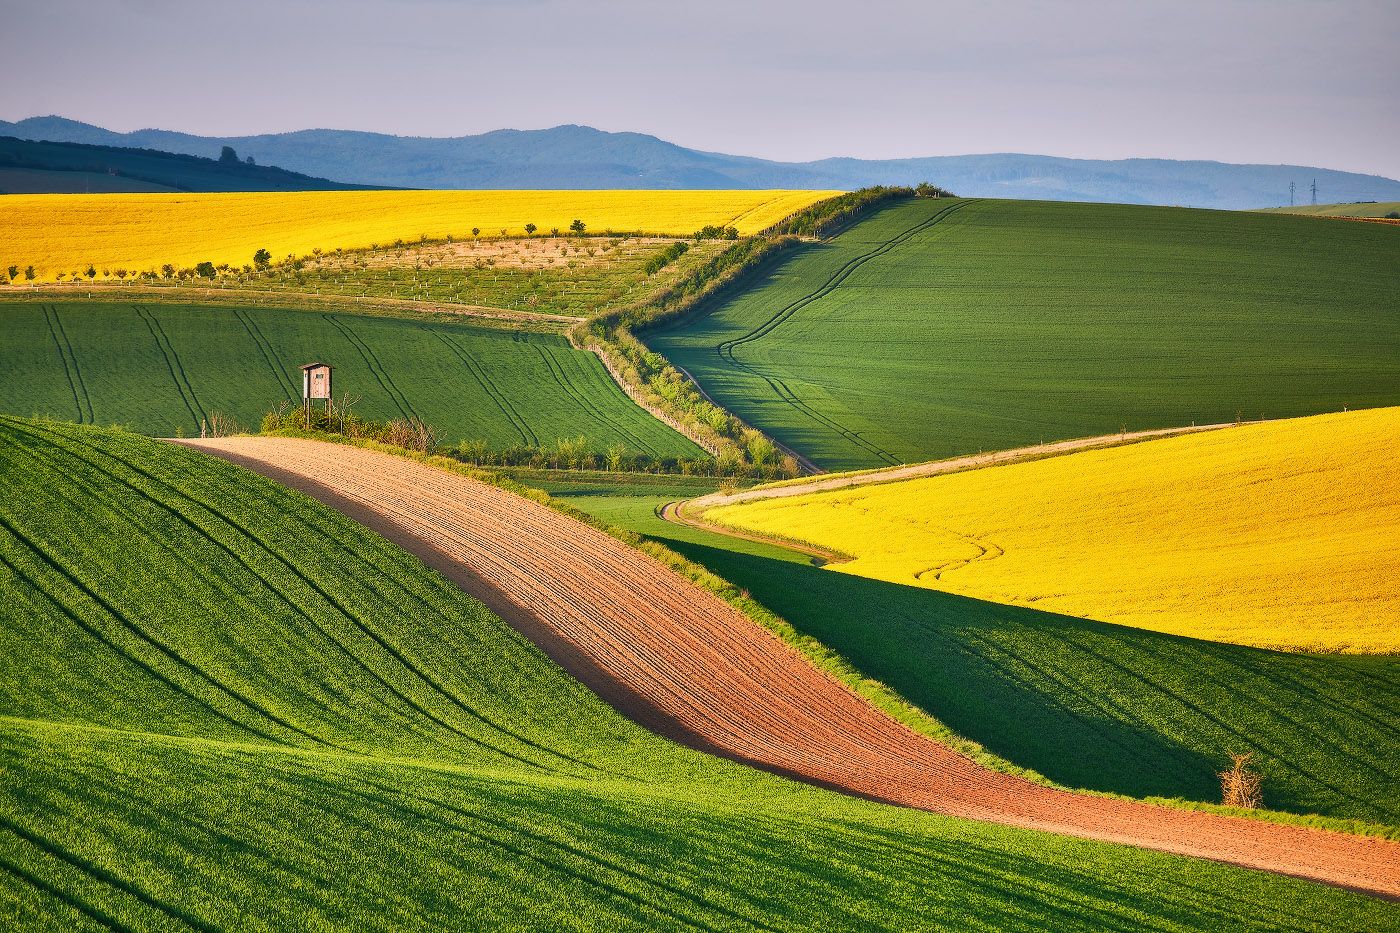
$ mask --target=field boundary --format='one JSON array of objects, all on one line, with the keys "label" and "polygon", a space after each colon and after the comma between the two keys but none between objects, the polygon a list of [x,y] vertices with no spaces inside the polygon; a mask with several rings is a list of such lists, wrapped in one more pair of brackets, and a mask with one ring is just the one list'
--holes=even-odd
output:
[{"label": "field boundary", "polygon": [[757,486],[734,493],[715,493],[680,503],[684,508],[701,513],[711,508],[764,499],[789,497],[875,484],[881,484],[1043,459],[1083,451],[1116,447],[1172,436],[1224,429],[1257,422],[1230,422],[1125,432],[1059,441],[989,453],[982,453],[914,464],[802,478]]},{"label": "field boundary", "polygon": [[558,333],[581,322],[583,318],[540,312],[531,312],[446,302],[244,288],[173,286],[148,286],[110,283],[72,284],[48,283],[12,285],[0,293],[0,301],[75,300],[169,303],[179,304],[200,303],[309,310],[328,310],[367,316],[395,316],[419,319],[426,317],[458,317],[471,319],[477,326]]}]

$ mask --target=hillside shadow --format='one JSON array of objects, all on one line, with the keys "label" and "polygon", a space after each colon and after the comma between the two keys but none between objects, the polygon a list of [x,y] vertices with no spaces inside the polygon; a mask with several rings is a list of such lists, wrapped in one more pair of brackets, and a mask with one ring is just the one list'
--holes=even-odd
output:
[{"label": "hillside shadow", "polygon": [[1254,750],[1265,779],[1265,805],[1274,808],[1388,822],[1400,822],[1400,770],[1389,753],[1400,741],[1400,702],[1395,659],[1299,655],[1196,640],[948,594],[677,540],[666,544],[735,583],[805,633],[834,649],[865,675],[884,683],[955,730],[1006,759],[1069,786],[1139,796],[1165,796],[1219,802],[1218,772],[1231,752]]}]

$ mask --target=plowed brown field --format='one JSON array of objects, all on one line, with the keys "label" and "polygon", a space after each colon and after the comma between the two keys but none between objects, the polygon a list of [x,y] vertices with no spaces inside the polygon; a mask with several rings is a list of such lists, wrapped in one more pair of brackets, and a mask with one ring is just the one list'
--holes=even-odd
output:
[{"label": "plowed brown field", "polygon": [[247,437],[182,442],[230,460],[324,501],[400,544],[492,607],[574,675],[636,721],[686,744],[789,776],[864,797],[958,816],[1191,855],[1322,881],[1383,896],[1400,897],[1400,842],[1059,791],[989,770],[888,718],[719,599],[622,542],[536,503],[459,475],[390,455],[307,440]]}]

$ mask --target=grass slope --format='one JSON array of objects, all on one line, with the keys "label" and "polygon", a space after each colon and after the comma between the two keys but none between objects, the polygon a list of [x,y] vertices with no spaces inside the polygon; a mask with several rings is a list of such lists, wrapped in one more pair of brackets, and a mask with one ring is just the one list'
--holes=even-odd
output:
[{"label": "grass slope", "polygon": [[463,191],[333,191],[85,195],[16,195],[0,200],[0,225],[6,232],[0,264],[35,265],[42,280],[93,265],[146,271],[167,263],[188,267],[202,261],[240,265],[251,262],[256,251],[264,247],[275,257],[363,247],[425,237],[470,239],[472,229],[521,236],[526,223],[566,232],[577,218],[593,233],[608,231],[687,236],[708,225],[735,226],[742,235],[757,232],[836,191]]},{"label": "grass slope", "polygon": [[1285,653],[1179,637],[832,572],[789,550],[665,522],[655,514],[663,503],[704,493],[698,480],[649,487],[629,478],[613,485],[560,474],[521,474],[519,478],[605,520],[654,538],[749,592],[756,600],[842,656],[863,675],[882,683],[956,732],[1014,764],[1035,770],[1061,785],[1136,796],[1219,802],[1218,772],[1232,751],[1255,751],[1264,780],[1265,807],[1400,827],[1400,658]]},{"label": "grass slope", "polygon": [[1400,407],[1261,423],[967,472],[711,508],[705,519],[733,528],[811,544],[855,558],[830,567],[841,572],[1181,635],[1288,650],[1400,653],[1400,576],[1400,475],[1393,460],[1400,437]]},{"label": "grass slope", "polygon": [[660,455],[701,456],[700,449],[629,401],[592,354],[574,350],[559,336],[472,327],[445,320],[401,319],[249,307],[89,302],[53,303],[0,303],[0,411],[26,416],[37,414],[92,424],[123,424],[154,435],[198,434],[200,419],[217,410],[253,426],[276,401],[301,398],[300,364],[320,360],[333,364],[335,391],[361,396],[356,413],[378,419],[416,416],[440,429],[445,440],[482,439],[497,447],[544,444],[584,435],[598,451],[619,443],[631,450]]},{"label": "grass slope", "polygon": [[635,929],[803,928],[1194,929],[1390,929],[1400,922],[1394,905],[1298,881],[1191,860],[962,821],[844,798],[682,749],[636,728],[567,677],[483,607],[394,547],[332,511],[224,463],[119,432],[0,418],[0,591],[5,609],[0,634],[0,917],[10,929],[109,927],[267,929],[297,927]]},{"label": "grass slope", "polygon": [[831,240],[790,253],[751,283],[671,328],[646,335],[649,344],[689,371],[720,404],[829,469],[870,467],[1133,429],[1307,414],[1400,403],[1400,337],[1394,299],[1400,288],[1400,231],[1373,224],[1317,224],[1305,218],[1133,206],[1011,201],[910,200],[879,210]]}]

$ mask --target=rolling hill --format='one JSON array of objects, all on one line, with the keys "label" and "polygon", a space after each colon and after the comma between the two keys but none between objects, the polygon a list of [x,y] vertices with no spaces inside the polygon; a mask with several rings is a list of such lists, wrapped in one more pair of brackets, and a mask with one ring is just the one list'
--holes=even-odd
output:
[{"label": "rolling hill", "polygon": [[444,441],[483,440],[492,448],[553,445],[557,440],[585,437],[591,450],[604,451],[613,445],[657,456],[705,456],[702,450],[626,398],[594,354],[574,349],[559,335],[476,327],[440,317],[394,318],[263,307],[122,303],[95,301],[41,303],[0,301],[0,411],[23,416],[36,415],[91,424],[122,424],[147,434],[198,436],[201,421],[218,411],[253,429],[274,405],[296,403],[301,397],[300,364],[317,360],[333,364],[337,399],[348,392],[356,414],[375,419],[416,418],[438,428]]},{"label": "rolling hill", "polygon": [[0,740],[7,769],[0,787],[0,909],[10,926],[260,928],[308,925],[405,928],[675,929],[794,926],[860,930],[891,927],[1041,929],[1394,929],[1394,905],[1306,882],[1200,861],[964,821],[842,797],[680,748],[635,726],[590,694],[489,611],[393,545],[313,502],[225,463],[127,434],[2,418],[0,445],[7,480],[0,495],[0,588],[10,623],[0,628]]},{"label": "rolling hill", "polygon": [[421,188],[681,189],[785,188],[850,189],[879,184],[910,185],[927,180],[964,196],[1099,201],[1238,209],[1272,206],[1286,202],[1289,182],[1304,184],[1316,178],[1325,197],[1337,200],[1400,200],[1400,180],[1301,166],[1236,165],[1217,162],[1156,159],[1090,160],[1008,153],[883,160],[835,158],[789,163],[689,149],[641,133],[610,133],[583,126],[562,126],[541,130],[504,130],[453,138],[398,137],[381,134],[324,129],[241,137],[203,137],[152,128],[123,134],[53,115],[0,124],[0,133],[24,138],[147,147],[214,157],[225,144],[264,162],[351,182]]},{"label": "rolling hill", "polygon": [[[1252,752],[1264,781],[1264,807],[1400,827],[1400,759],[1392,752],[1400,742],[1400,664],[1395,657],[1281,652],[1201,640],[1083,619],[1030,606],[1014,606],[822,568],[800,552],[659,518],[668,503],[715,492],[716,479],[517,471],[515,477],[603,520],[655,539],[720,576],[819,645],[822,657],[836,657],[864,680],[866,695],[882,697],[892,710],[909,703],[952,732],[1013,766],[1030,769],[1064,786],[1130,795],[1212,803],[1219,800],[1219,772],[1232,752]],[[851,516],[852,525],[879,516]]]},{"label": "rolling hill", "polygon": [[343,190],[368,187],[308,176],[272,166],[257,165],[237,160],[222,160],[155,150],[75,143],[38,142],[0,136],[0,194],[148,192],[189,192]]},{"label": "rolling hill", "polygon": [[1053,202],[908,199],[877,210],[831,239],[792,250],[680,321],[642,334],[648,344],[688,371],[718,403],[828,469],[866,468],[1136,429],[1294,416],[1400,403],[1400,329],[1393,309],[1400,286],[1400,231],[1380,224],[1320,223],[1305,217]]}]

